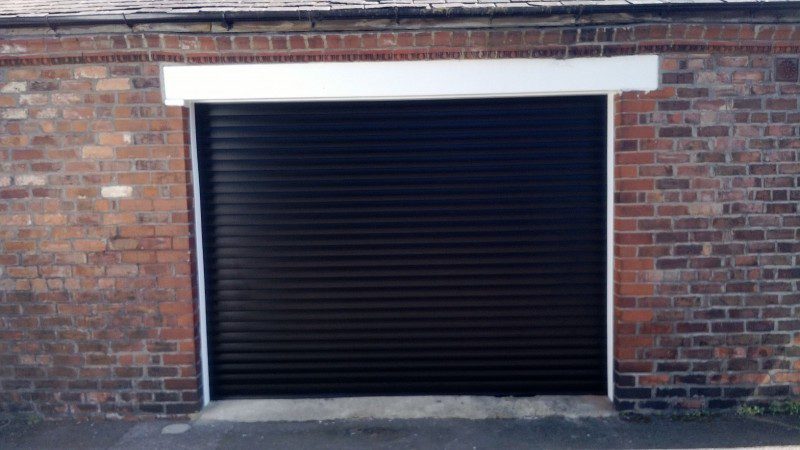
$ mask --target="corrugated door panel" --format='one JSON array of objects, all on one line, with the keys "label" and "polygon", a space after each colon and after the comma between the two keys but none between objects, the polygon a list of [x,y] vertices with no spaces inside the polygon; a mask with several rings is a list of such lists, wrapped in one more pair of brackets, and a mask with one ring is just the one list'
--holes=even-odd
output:
[{"label": "corrugated door panel", "polygon": [[212,398],[397,394],[457,394],[522,395],[560,393],[604,393],[606,388],[605,281],[605,97],[544,98],[196,105],[212,390]]}]

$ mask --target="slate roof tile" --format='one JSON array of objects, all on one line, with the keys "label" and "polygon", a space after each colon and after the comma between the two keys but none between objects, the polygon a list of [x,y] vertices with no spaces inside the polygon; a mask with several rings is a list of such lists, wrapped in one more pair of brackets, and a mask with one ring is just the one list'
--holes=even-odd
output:
[{"label": "slate roof tile", "polygon": [[[212,12],[255,12],[274,11],[359,10],[381,8],[410,8],[428,10],[447,8],[531,8],[541,8],[549,6],[648,5],[683,4],[687,3],[721,5],[729,3],[733,6],[739,2],[752,0],[541,0],[455,0],[451,1],[437,0],[319,0],[315,1],[301,0],[0,0],[0,19],[70,16],[85,16],[122,14],[133,17],[137,14],[151,14],[155,13],[178,14]],[[800,0],[766,0],[772,2],[796,3],[800,4]]]}]

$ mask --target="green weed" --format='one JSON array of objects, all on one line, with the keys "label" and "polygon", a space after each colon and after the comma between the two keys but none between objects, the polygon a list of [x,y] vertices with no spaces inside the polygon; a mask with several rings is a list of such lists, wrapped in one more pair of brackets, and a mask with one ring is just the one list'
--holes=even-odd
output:
[{"label": "green weed", "polygon": [[742,416],[757,416],[765,414],[765,408],[761,406],[753,405],[741,405],[737,411],[737,415]]}]

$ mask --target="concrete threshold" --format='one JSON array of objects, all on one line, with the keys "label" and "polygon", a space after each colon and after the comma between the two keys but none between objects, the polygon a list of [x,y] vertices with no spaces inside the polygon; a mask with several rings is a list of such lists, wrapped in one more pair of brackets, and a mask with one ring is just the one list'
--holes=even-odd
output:
[{"label": "concrete threshold", "polygon": [[383,396],[377,397],[324,398],[320,399],[277,399],[229,400],[212,402],[200,412],[198,421],[264,422],[281,421],[312,421],[354,419],[506,419],[537,418],[555,416],[570,418],[607,417],[615,415],[612,403],[605,396],[546,396],[524,397],[456,396]]}]

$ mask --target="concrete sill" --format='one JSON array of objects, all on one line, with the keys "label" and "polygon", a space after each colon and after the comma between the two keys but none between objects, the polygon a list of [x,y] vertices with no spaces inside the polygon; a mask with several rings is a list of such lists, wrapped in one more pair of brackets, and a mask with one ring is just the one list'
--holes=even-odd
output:
[{"label": "concrete sill", "polygon": [[594,417],[607,417],[615,415],[613,406],[606,396],[546,396],[524,397],[456,396],[387,396],[383,397],[362,397],[307,399],[280,399],[230,400],[211,402],[199,415],[198,420],[250,422],[293,421],[312,421],[346,419],[419,419],[423,418],[438,419],[513,419],[557,416],[569,418]]}]

